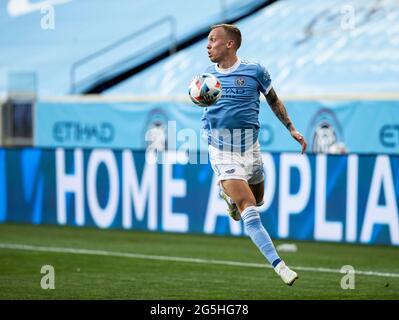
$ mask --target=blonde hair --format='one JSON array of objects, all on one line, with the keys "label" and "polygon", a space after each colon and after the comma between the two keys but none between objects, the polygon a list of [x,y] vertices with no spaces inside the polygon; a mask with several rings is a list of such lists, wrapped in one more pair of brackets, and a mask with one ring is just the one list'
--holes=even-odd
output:
[{"label": "blonde hair", "polygon": [[211,30],[221,27],[222,28],[226,31],[227,35],[230,36],[235,43],[237,51],[239,49],[241,45],[242,39],[241,30],[240,32],[239,28],[234,25],[226,24],[219,24],[211,26]]}]

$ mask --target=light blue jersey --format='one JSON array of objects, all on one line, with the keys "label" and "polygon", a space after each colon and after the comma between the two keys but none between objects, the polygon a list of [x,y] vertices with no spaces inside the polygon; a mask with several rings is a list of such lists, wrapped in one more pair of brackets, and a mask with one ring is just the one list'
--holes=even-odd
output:
[{"label": "light blue jersey", "polygon": [[258,120],[260,100],[260,92],[267,94],[271,88],[271,81],[269,73],[262,65],[238,59],[238,60],[230,69],[221,69],[215,64],[207,68],[205,72],[213,74],[221,81],[222,87],[222,93],[221,97],[216,104],[205,108],[202,119],[203,127],[208,136],[208,143],[223,150],[244,150],[249,148],[257,140],[260,125]]}]

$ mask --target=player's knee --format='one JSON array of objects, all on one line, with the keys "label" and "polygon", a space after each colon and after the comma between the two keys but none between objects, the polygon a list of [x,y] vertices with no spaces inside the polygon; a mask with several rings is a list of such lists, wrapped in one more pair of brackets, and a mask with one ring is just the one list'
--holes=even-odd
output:
[{"label": "player's knee", "polygon": [[236,204],[241,213],[242,212],[247,208],[252,206],[256,206],[256,201],[254,197],[244,197],[240,199],[236,202]]}]

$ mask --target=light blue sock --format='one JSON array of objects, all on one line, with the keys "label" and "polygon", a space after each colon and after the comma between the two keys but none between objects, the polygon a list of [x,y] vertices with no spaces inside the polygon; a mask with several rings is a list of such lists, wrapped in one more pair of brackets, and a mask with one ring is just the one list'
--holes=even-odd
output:
[{"label": "light blue sock", "polygon": [[262,224],[260,218],[259,214],[254,206],[252,206],[247,208],[241,213],[241,217],[244,223],[245,228],[248,234],[252,240],[273,267],[278,264],[281,260],[277,253],[270,237],[268,233]]}]

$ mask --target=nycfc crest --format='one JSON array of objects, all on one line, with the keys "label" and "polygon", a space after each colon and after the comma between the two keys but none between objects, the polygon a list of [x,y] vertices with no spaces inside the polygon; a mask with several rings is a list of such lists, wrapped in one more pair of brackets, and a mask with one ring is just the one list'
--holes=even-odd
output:
[{"label": "nycfc crest", "polygon": [[245,85],[246,83],[245,78],[243,77],[238,77],[235,79],[235,83],[237,86],[241,86],[240,87]]}]

